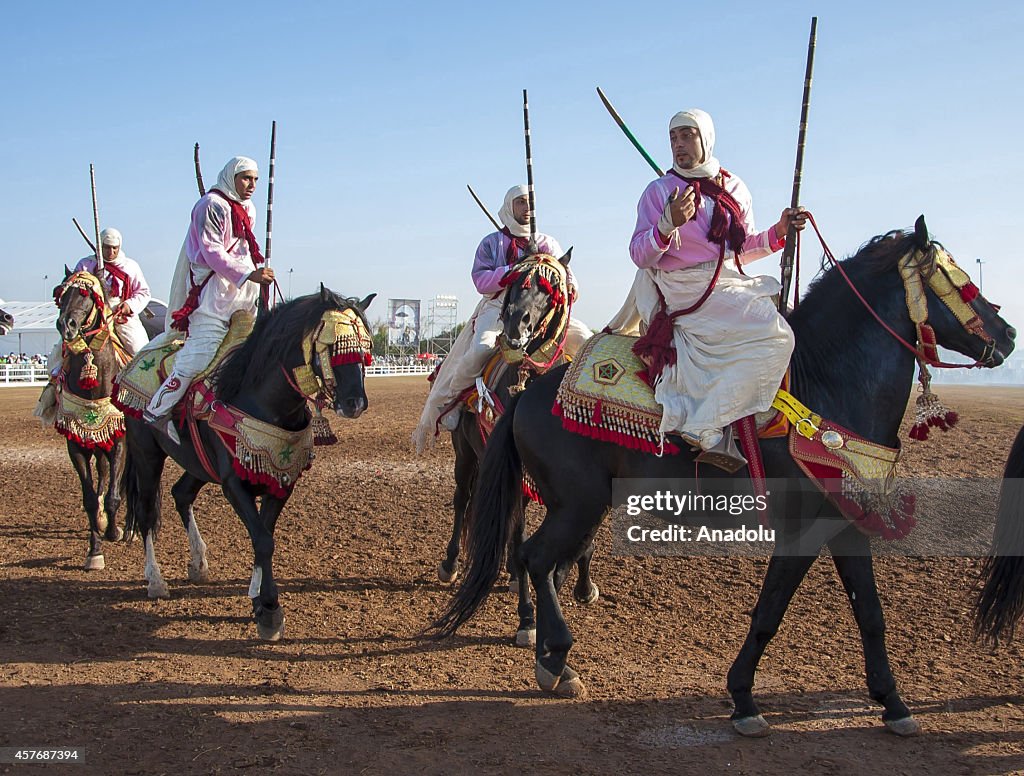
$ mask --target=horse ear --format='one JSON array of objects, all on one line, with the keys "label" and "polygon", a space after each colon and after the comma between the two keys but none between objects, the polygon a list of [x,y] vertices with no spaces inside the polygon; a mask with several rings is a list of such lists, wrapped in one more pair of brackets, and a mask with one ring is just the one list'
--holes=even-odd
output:
[{"label": "horse ear", "polygon": [[918,217],[915,223],[915,238],[918,244],[922,249],[926,249],[930,244],[927,227],[925,223],[925,218],[923,214]]},{"label": "horse ear", "polygon": [[64,279],[66,280],[73,274],[70,268],[65,264],[64,268],[65,272],[65,276]]},{"label": "horse ear", "polygon": [[329,303],[333,296],[331,292],[326,288],[322,282],[320,284],[320,298],[323,303]]},{"label": "horse ear", "polygon": [[568,266],[572,255],[573,247],[570,247],[564,255],[557,260],[564,266]]},{"label": "horse ear", "polygon": [[358,303],[358,307],[362,310],[365,311],[377,295],[376,293],[372,293]]}]

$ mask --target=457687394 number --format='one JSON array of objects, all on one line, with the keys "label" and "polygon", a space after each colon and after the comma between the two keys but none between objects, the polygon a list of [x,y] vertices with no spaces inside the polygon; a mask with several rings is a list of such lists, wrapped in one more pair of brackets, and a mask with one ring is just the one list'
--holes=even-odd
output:
[{"label": "457687394 number", "polygon": [[58,762],[70,764],[85,763],[85,752],[83,748],[65,747],[0,747],[0,763],[13,764],[32,762]]}]

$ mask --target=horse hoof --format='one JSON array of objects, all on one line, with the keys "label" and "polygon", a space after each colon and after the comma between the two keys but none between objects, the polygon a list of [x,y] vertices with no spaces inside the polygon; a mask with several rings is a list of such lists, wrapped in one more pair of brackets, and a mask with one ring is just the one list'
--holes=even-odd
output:
[{"label": "horse hoof", "polygon": [[282,638],[284,631],[283,621],[279,626],[275,627],[271,626],[264,626],[257,622],[257,628],[258,636],[262,641],[275,642],[279,641]]},{"label": "horse hoof", "polygon": [[515,645],[519,647],[536,647],[536,628],[525,628],[517,631],[515,639]]},{"label": "horse hoof", "polygon": [[561,697],[570,698],[582,698],[586,693],[585,687],[578,675],[574,670],[566,666],[561,675],[557,677],[548,671],[538,660],[535,664],[535,676],[540,687],[546,691],[551,692]]},{"label": "horse hoof", "polygon": [[148,597],[152,599],[166,599],[170,597],[168,588],[165,582],[161,580],[159,583],[150,583],[147,589]]},{"label": "horse hoof", "polygon": [[255,615],[258,637],[264,641],[274,642],[278,641],[282,638],[284,631],[284,614],[282,609],[279,605],[276,609],[262,609]]},{"label": "horse hoof", "polygon": [[514,595],[518,595],[519,591],[519,578],[510,578],[508,586],[508,592]]},{"label": "horse hoof", "polygon": [[83,568],[88,571],[95,570],[103,570],[105,567],[105,560],[103,554],[96,555],[88,555]]},{"label": "horse hoof", "polygon": [[586,696],[586,689],[578,675],[573,669],[566,667],[563,671],[558,684],[554,690],[555,694],[561,697],[572,699],[582,698]]},{"label": "horse hoof", "polygon": [[901,737],[911,737],[921,734],[921,725],[911,716],[903,718],[896,720],[884,720],[884,724],[889,731]]},{"label": "horse hoof", "polygon": [[197,568],[190,565],[188,568],[188,576],[190,581],[194,583],[205,583],[209,582],[209,571],[208,566],[204,566]]},{"label": "horse hoof", "polygon": [[115,526],[113,531],[107,531],[105,535],[105,540],[111,542],[116,542],[121,541],[124,536],[124,532],[122,528],[118,526]]},{"label": "horse hoof", "polygon": [[756,738],[769,736],[771,730],[770,726],[761,714],[758,715],[736,719],[732,721],[733,727],[740,736]]},{"label": "horse hoof", "polygon": [[452,571],[448,571],[445,567],[444,561],[439,565],[437,573],[439,580],[444,583],[452,583],[458,578],[460,569],[458,562],[457,561]]},{"label": "horse hoof", "polygon": [[597,601],[600,595],[600,590],[596,584],[591,583],[590,591],[582,597],[574,594],[574,596],[578,602],[585,605],[593,603]]},{"label": "horse hoof", "polygon": [[542,690],[553,692],[560,678],[545,669],[539,661],[535,661],[535,677]]}]

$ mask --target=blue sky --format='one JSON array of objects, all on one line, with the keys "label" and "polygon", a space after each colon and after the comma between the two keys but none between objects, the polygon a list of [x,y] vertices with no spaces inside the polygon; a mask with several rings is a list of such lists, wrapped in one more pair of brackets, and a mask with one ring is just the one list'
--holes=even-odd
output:
[{"label": "blue sky", "polygon": [[[468,277],[474,249],[490,226],[465,192],[469,182],[496,213],[507,186],[525,180],[520,90],[529,88],[539,227],[569,247],[583,294],[576,311],[598,327],[617,310],[634,272],[627,252],[638,196],[653,175],[604,111],[594,92],[600,84],[653,156],[667,166],[667,119],[679,109],[702,106],[717,122],[717,157],[752,189],[759,226],[766,229],[789,201],[809,18],[819,14],[818,45],[802,200],[814,213],[835,253],[846,255],[874,234],[909,225],[923,212],[933,233],[973,276],[983,259],[983,288],[1013,324],[1024,325],[1024,285],[1018,277],[1018,186],[1024,174],[1020,137],[1021,6],[1002,3],[864,3],[850,4],[762,3],[394,3],[23,3],[6,9],[0,44],[4,78],[1,298],[41,299],[63,266],[85,254],[70,217],[92,224],[87,166],[96,164],[102,222],[123,231],[125,252],[142,263],[155,294],[164,298],[196,193],[191,160],[193,142],[200,141],[207,184],[234,153],[267,160],[271,119],[279,121],[273,265],[294,295],[311,292],[320,281],[348,295],[380,294],[370,318],[384,318],[385,299],[457,294],[463,320],[478,299]],[[777,256],[754,265],[756,272],[778,274]],[[805,264],[817,267],[818,245],[805,241]],[[262,235],[266,178],[256,196]]]}]

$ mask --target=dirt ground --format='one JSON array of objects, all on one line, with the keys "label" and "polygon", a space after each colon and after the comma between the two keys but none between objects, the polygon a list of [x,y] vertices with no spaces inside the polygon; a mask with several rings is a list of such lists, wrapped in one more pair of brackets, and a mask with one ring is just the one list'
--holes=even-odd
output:
[{"label": "dirt ground", "polygon": [[[406,446],[427,389],[423,379],[374,378],[369,381],[370,410],[358,421],[331,420],[342,444],[321,450],[311,472],[300,483],[277,528],[276,570],[287,618],[285,639],[276,644],[258,643],[246,596],[252,552],[240,522],[214,487],[200,494],[196,513],[209,548],[212,582],[197,585],[187,582],[187,541],[167,497],[158,555],[173,597],[156,602],[145,597],[141,544],[106,545],[106,571],[83,572],[87,540],[79,489],[60,438],[28,417],[37,390],[0,389],[0,536],[0,589],[7,614],[0,624],[0,746],[85,747],[86,766],[47,767],[76,773],[129,774],[252,772],[385,774],[436,773],[654,774],[659,773],[840,773],[943,774],[1024,772],[1024,640],[992,650],[970,640],[970,607],[980,562],[969,558],[881,558],[876,563],[894,673],[925,733],[911,740],[886,734],[864,685],[861,642],[833,566],[823,558],[811,570],[760,666],[755,691],[774,733],[767,739],[741,740],[729,726],[725,676],[744,636],[766,563],[764,559],[611,557],[607,530],[600,535],[593,573],[603,595],[588,608],[562,597],[577,642],[569,659],[590,690],[584,701],[546,697],[534,684],[532,652],[514,647],[514,597],[498,591],[458,637],[438,643],[417,637],[449,596],[436,576],[450,524],[452,446],[446,441],[431,458],[413,459]],[[945,387],[938,393],[961,413],[962,426],[930,443],[909,445],[906,472],[997,477],[1024,414],[1024,389]],[[0,773],[30,771],[26,766],[5,765]]]}]

